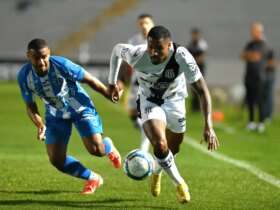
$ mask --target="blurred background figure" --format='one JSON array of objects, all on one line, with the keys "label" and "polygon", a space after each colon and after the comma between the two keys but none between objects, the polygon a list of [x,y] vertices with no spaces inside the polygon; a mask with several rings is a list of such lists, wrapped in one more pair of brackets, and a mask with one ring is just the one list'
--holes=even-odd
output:
[{"label": "blurred background figure", "polygon": [[267,64],[265,70],[265,76],[263,94],[264,92],[264,107],[263,105],[264,111],[264,117],[266,122],[271,122],[273,115],[274,107],[275,99],[274,101],[275,96],[274,92],[276,76],[276,65],[277,63],[275,58],[274,51],[271,49],[269,49],[268,54],[268,59]]},{"label": "blurred background figure", "polygon": [[137,19],[137,25],[139,32],[137,33],[128,40],[128,43],[134,45],[147,44],[147,40],[146,40],[148,33],[150,30],[154,25],[154,23],[152,15],[145,13],[141,14],[140,14]]},{"label": "blurred background figure", "polygon": [[40,3],[35,0],[18,0],[17,2],[16,0],[15,9],[19,12],[26,12],[35,4]]},{"label": "blurred background figure", "polygon": [[[269,52],[267,44],[264,37],[264,29],[262,23],[258,22],[254,22],[251,26],[251,40],[247,43],[241,56],[246,64],[246,69],[245,74],[244,83],[246,90],[246,104],[248,109],[249,115],[249,121],[247,125],[247,130],[256,130],[256,129],[260,132],[264,132],[265,128],[264,122],[265,118],[264,107],[264,87],[266,72],[266,67],[268,62],[268,58]],[[259,119],[257,124],[254,114],[256,108],[258,111]]]},{"label": "blurred background figure", "polygon": [[[208,45],[206,41],[202,38],[200,29],[196,27],[193,27],[191,31],[191,39],[187,46],[187,48],[192,55],[195,59],[198,65],[203,76],[205,77],[206,70],[205,55],[208,48]],[[191,107],[192,111],[198,111],[200,110],[200,106],[198,97],[192,90],[191,92],[192,96]]]},{"label": "blurred background figure", "polygon": [[[131,37],[128,41],[128,44],[136,45],[145,44],[147,43],[146,38],[149,31],[154,25],[153,17],[149,14],[143,13],[138,16],[136,24],[137,24],[138,32]],[[126,63],[122,62],[119,75],[119,84],[120,86],[128,88],[130,85],[131,91],[130,97],[131,96],[135,96],[133,95],[137,94],[138,87],[137,83],[134,76],[133,78],[133,71],[131,67]],[[128,100],[132,102],[134,98],[136,102],[136,96],[131,99]],[[130,106],[128,103],[127,98],[124,104]],[[136,91],[134,91],[134,86],[136,89]],[[129,106],[128,109],[130,109]],[[134,93],[136,94],[131,94]]]},{"label": "blurred background figure", "polygon": [[[137,106],[136,102],[138,91],[139,85],[135,74],[133,70],[130,65],[123,61],[121,65],[120,73],[121,75],[119,78],[120,81],[119,84],[122,83],[125,85],[129,85],[128,90],[129,88],[129,92],[128,97],[126,97],[127,103],[126,101],[129,116],[136,128],[139,128],[141,131],[141,142],[140,149],[148,152],[150,143],[143,131],[141,123],[139,118],[138,117]],[[154,23],[152,15],[148,14],[144,13],[146,14],[140,14],[137,19],[137,25],[139,32],[134,35],[128,40],[128,44],[135,45],[147,44],[147,37],[148,33],[150,30],[154,25]]]}]

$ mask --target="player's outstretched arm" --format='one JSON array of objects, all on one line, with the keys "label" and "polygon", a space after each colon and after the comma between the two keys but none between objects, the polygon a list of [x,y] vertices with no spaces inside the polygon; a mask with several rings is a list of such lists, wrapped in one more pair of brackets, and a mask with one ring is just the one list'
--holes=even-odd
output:
[{"label": "player's outstretched arm", "polygon": [[45,139],[45,135],[46,127],[40,114],[36,103],[34,102],[30,103],[26,103],[27,113],[29,117],[37,128],[37,139],[43,141]]},{"label": "player's outstretched arm", "polygon": [[[99,80],[91,75],[90,73],[86,72],[85,73],[83,80],[81,82],[88,84],[92,89],[98,92],[104,96],[105,97],[114,102],[111,98],[112,92],[111,94],[111,89],[110,85],[109,88]],[[119,98],[122,94],[122,90],[117,89],[117,94]]]},{"label": "player's outstretched arm", "polygon": [[193,83],[191,83],[192,88],[193,88],[198,95],[200,99],[201,107],[204,117],[205,122],[204,129],[203,137],[204,139],[208,144],[208,149],[211,150],[216,150],[219,146],[219,142],[217,137],[213,128],[212,117],[212,107],[210,94],[205,81],[203,77],[200,78],[200,79]]},{"label": "player's outstretched arm", "polygon": [[108,89],[101,81],[94,77],[89,73],[85,71],[84,77],[81,82],[84,83],[88,84],[92,89],[98,92],[104,96],[104,97],[109,98],[109,94]]}]

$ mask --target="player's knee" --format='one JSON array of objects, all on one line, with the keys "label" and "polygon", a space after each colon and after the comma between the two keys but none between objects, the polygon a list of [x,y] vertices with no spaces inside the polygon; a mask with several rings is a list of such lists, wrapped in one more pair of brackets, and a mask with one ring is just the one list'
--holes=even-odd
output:
[{"label": "player's knee", "polygon": [[103,144],[99,144],[95,145],[92,145],[89,149],[88,147],[88,152],[92,155],[96,156],[101,157],[105,155],[105,151],[104,146]]},{"label": "player's knee", "polygon": [[166,141],[164,139],[157,141],[154,145],[154,152],[156,156],[156,157],[161,158],[165,157],[168,152],[168,147]]}]

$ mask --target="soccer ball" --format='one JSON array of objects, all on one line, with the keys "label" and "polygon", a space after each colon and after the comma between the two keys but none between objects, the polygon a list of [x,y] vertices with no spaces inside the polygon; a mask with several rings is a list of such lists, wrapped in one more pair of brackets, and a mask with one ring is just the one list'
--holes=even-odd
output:
[{"label": "soccer ball", "polygon": [[154,159],[150,153],[137,149],[134,150],[128,153],[125,159],[124,166],[124,171],[128,177],[129,177],[135,180],[142,180],[149,176],[150,176],[154,169]]}]

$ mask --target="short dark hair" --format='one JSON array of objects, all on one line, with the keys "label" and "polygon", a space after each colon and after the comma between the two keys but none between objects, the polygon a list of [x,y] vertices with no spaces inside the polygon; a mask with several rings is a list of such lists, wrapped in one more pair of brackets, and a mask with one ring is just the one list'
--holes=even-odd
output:
[{"label": "short dark hair", "polygon": [[48,45],[46,41],[46,40],[38,38],[36,38],[32,40],[28,43],[27,50],[32,50],[30,49],[37,51],[38,51],[43,48],[48,47]]},{"label": "short dark hair", "polygon": [[162,39],[171,38],[171,34],[169,30],[163,26],[162,25],[158,25],[158,26],[153,27],[149,32],[147,37],[152,37],[150,38],[158,40],[164,38]]},{"label": "short dark hair", "polygon": [[194,27],[191,29],[191,33],[200,33],[201,31],[198,27]]},{"label": "short dark hair", "polygon": [[139,20],[144,18],[148,18],[153,19],[153,16],[151,14],[145,13],[143,13],[139,15],[137,19]]}]

